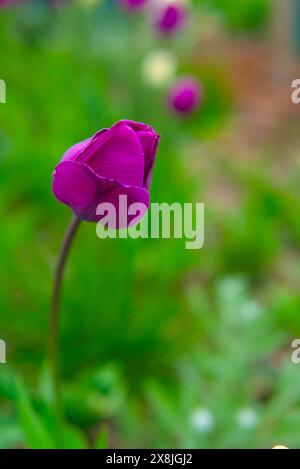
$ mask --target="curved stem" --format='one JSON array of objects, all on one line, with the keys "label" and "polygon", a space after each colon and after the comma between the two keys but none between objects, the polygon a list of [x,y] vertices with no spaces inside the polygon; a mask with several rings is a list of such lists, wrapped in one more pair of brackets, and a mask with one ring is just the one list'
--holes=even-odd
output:
[{"label": "curved stem", "polygon": [[80,223],[80,219],[78,217],[74,216],[71,221],[64,238],[59,254],[56,269],[55,271],[54,284],[52,295],[50,315],[50,359],[52,371],[53,388],[56,412],[59,420],[62,413],[61,408],[60,381],[59,356],[59,333],[58,335],[59,327],[59,305],[64,271],[71,245]]}]

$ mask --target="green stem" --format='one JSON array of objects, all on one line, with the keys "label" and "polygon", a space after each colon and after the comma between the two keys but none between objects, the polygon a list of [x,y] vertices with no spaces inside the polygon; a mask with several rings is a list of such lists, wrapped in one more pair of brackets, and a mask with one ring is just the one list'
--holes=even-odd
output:
[{"label": "green stem", "polygon": [[52,374],[54,401],[57,423],[60,423],[62,416],[62,408],[60,384],[59,350],[59,308],[62,285],[63,276],[69,252],[80,223],[80,219],[78,217],[74,216],[71,221],[64,238],[59,254],[55,272],[53,292],[52,293],[50,316],[50,328],[49,332],[50,336],[50,361]]}]

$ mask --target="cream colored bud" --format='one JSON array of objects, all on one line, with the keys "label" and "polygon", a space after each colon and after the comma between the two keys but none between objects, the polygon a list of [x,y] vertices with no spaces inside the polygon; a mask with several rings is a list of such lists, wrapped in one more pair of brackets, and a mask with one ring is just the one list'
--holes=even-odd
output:
[{"label": "cream colored bud", "polygon": [[156,50],[147,55],[142,65],[142,75],[144,82],[153,86],[161,87],[169,84],[173,79],[175,75],[177,65],[175,56],[171,53],[165,50]]}]

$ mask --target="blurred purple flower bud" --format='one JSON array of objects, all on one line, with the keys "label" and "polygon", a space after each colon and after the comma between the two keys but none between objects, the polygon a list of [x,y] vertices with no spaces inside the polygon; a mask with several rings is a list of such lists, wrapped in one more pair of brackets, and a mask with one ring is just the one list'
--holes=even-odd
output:
[{"label": "blurred purple flower bud", "polygon": [[148,0],[120,0],[120,3],[122,7],[130,10],[137,10],[142,8],[143,7],[144,7]]},{"label": "blurred purple flower bud", "polygon": [[20,0],[0,0],[0,8],[2,7],[6,7],[20,2]]},{"label": "blurred purple flower bud", "polygon": [[175,4],[169,4],[165,5],[161,8],[157,8],[157,15],[155,25],[157,30],[161,33],[167,35],[174,33],[182,27],[185,22],[186,18],[186,10],[183,6]]},{"label": "blurred purple flower bud", "polygon": [[175,111],[179,113],[184,114],[194,111],[198,107],[203,96],[203,89],[197,80],[191,77],[185,77],[178,80],[172,87],[170,91],[169,97],[169,101],[171,106]]},{"label": "blurred purple flower bud", "polygon": [[[0,0],[0,8],[2,7],[6,7],[11,6],[17,4],[25,3],[29,3],[29,0]],[[65,3],[70,0],[45,0],[47,4],[53,5]]]},{"label": "blurred purple flower bud", "polygon": [[[159,137],[151,127],[142,123],[138,123],[128,120],[122,120],[109,129],[100,130],[92,137],[71,147],[63,156],[61,162],[57,165],[53,174],[53,193],[59,201],[69,206],[78,217],[87,221],[98,221],[101,217],[96,215],[97,206],[102,203],[109,203],[113,205],[118,216],[120,195],[127,196],[128,205],[135,203],[143,203],[148,209],[150,196],[149,192]],[[127,226],[132,221],[128,215]]]}]

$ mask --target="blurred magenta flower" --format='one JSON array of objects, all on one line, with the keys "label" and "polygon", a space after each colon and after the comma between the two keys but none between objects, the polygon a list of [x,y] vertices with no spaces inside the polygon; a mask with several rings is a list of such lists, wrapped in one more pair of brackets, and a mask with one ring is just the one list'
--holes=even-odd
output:
[{"label": "blurred magenta flower", "polygon": [[20,2],[20,0],[0,0],[0,8],[3,7],[9,6]]},{"label": "blurred magenta flower", "polygon": [[133,10],[136,10],[141,8],[144,7],[148,0],[119,0],[122,7]]},{"label": "blurred magenta flower", "polygon": [[[149,208],[149,190],[159,137],[151,127],[142,123],[138,123],[128,120],[122,120],[109,129],[100,130],[92,137],[71,147],[64,155],[60,163],[56,166],[53,176],[53,193],[59,201],[69,206],[80,219],[88,221],[97,221],[102,217],[96,216],[96,208],[101,203],[109,203],[113,204],[118,215],[120,195],[126,195],[128,205],[138,202]],[[131,221],[129,216],[127,226]]]},{"label": "blurred magenta flower", "polygon": [[[29,3],[30,0],[0,0],[0,8],[2,7],[6,7],[14,5],[14,4]],[[45,2],[51,5],[61,4],[66,2],[69,0],[45,0]]]},{"label": "blurred magenta flower", "polygon": [[191,77],[185,77],[178,80],[172,87],[170,91],[169,98],[170,104],[173,109],[178,113],[185,114],[194,111],[198,107],[203,96],[203,91],[202,87],[197,80]]},{"label": "blurred magenta flower", "polygon": [[185,22],[186,18],[186,9],[182,5],[174,3],[167,4],[162,6],[157,9],[157,15],[155,25],[157,30],[161,33],[167,35],[171,34],[177,31],[182,27]]}]

